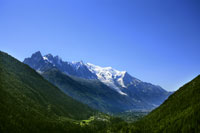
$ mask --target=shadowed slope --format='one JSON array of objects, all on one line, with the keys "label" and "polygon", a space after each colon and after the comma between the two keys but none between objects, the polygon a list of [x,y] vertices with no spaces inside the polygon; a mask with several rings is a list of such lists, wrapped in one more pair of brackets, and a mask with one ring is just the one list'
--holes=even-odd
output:
[{"label": "shadowed slope", "polygon": [[56,87],[47,81],[41,76],[36,72],[28,66],[18,61],[12,57],[5,53],[0,52],[0,131],[3,132],[49,132],[47,131],[54,132],[71,131],[78,128],[78,126],[71,122],[75,119],[86,119],[95,112],[87,106],[83,104],[78,102],[70,97],[66,95],[62,92]]},{"label": "shadowed slope", "polygon": [[[195,133],[200,132],[200,80],[200,75],[193,80],[182,87],[176,92],[169,97],[162,105],[153,111],[143,119],[140,121],[130,126],[128,130],[130,130],[133,132],[167,132],[171,133],[174,132],[178,132]],[[128,129],[123,129],[126,130]]]}]

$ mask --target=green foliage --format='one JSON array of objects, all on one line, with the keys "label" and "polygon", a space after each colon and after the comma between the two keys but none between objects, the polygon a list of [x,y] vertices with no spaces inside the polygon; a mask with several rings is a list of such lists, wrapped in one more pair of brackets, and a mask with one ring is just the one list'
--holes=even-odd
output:
[{"label": "green foliage", "polygon": [[140,110],[136,111],[125,112],[119,113],[114,115],[120,118],[129,123],[134,122],[139,120],[148,114],[150,111],[146,110],[145,111]]},{"label": "green foliage", "polygon": [[117,132],[124,127],[127,126],[127,123],[120,118],[118,117],[113,117],[105,114],[99,113],[97,114],[89,119],[90,120],[84,120],[84,124],[82,123],[83,121],[79,124],[82,124],[82,128],[86,128],[90,131],[96,133],[115,133]]},{"label": "green foliage", "polygon": [[75,132],[81,130],[80,125],[74,124],[73,120],[79,120],[88,118],[96,112],[85,105],[77,101],[66,95],[57,88],[44,79],[36,72],[26,65],[20,62],[8,55],[0,51],[0,132],[68,132],[66,131]]},{"label": "green foliage", "polygon": [[124,130],[124,131],[137,132],[137,133],[144,132],[149,133],[153,132],[160,133],[175,133],[179,132],[188,133],[196,133],[200,132],[200,79],[200,75],[193,80],[189,83],[180,88],[180,89],[168,98],[163,104],[141,120],[127,126]]}]

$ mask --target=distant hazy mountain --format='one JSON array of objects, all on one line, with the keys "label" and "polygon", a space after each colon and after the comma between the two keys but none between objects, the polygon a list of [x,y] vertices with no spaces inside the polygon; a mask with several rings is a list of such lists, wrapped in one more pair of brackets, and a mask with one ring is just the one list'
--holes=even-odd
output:
[{"label": "distant hazy mountain", "polygon": [[127,128],[123,127],[125,132],[144,133],[148,132],[149,133],[179,133],[177,132],[186,133],[199,133],[200,131],[200,75],[194,79],[190,82],[186,84],[173,94],[159,107],[153,111],[148,115],[144,118],[142,120],[130,125]]},{"label": "distant hazy mountain", "polygon": [[[62,59],[61,58],[57,56],[53,56],[50,54],[43,56],[42,56],[40,52],[35,52],[30,58],[26,58],[24,61],[25,64],[27,64],[41,74],[44,75],[46,79],[50,79],[49,78],[46,73],[48,71],[53,69],[51,68],[54,68],[60,71],[61,73],[75,78],[75,79],[80,78],[78,82],[82,79],[82,80],[87,79],[91,86],[93,80],[98,80],[108,86],[101,89],[107,89],[108,91],[108,88],[116,92],[122,96],[124,97],[124,105],[125,107],[127,105],[126,109],[152,109],[160,105],[171,93],[166,91],[160,87],[149,83],[143,82],[140,80],[132,76],[125,71],[119,71],[114,69],[110,67],[101,67],[94,65],[90,63],[76,62],[70,62],[62,61]],[[65,91],[67,94],[83,102],[88,104],[90,102],[94,100],[94,94],[92,99],[88,99],[86,100],[87,102],[81,100],[82,98],[78,95],[75,96]],[[63,90],[67,90],[69,89],[65,86],[66,87],[61,86],[61,84],[55,83],[51,80],[51,82],[55,84],[60,88]],[[129,105],[125,104],[125,103],[129,103],[131,100],[132,105]],[[101,91],[102,95],[106,96],[107,94],[102,92]],[[95,83],[92,87],[96,88]],[[74,89],[70,90],[74,93]],[[76,92],[76,94],[79,94],[81,92]],[[69,83],[65,82],[67,83],[64,84],[69,84]],[[91,90],[93,89],[90,86]],[[117,102],[114,104],[113,105],[117,104]],[[55,79],[58,77],[54,77]],[[127,98],[128,100],[129,102],[127,102]]]}]

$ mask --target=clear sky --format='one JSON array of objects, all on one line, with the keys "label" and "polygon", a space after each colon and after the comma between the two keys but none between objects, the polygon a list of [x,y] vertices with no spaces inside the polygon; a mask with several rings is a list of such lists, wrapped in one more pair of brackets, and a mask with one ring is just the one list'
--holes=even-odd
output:
[{"label": "clear sky", "polygon": [[39,50],[44,54],[51,53],[54,55],[59,55],[63,60],[72,61],[79,61],[81,60],[102,66],[111,66],[116,69],[128,71],[131,75],[144,81],[159,85],[170,91],[175,90],[199,74],[200,74],[200,0],[108,0],[0,0],[0,50],[7,52],[21,61],[26,57]]}]

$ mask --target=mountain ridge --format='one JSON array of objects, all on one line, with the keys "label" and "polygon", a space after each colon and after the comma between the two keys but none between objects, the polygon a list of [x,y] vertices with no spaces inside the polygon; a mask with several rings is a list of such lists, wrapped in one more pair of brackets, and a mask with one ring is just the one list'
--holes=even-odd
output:
[{"label": "mountain ridge", "polygon": [[[116,70],[111,67],[102,67],[94,65],[90,63],[84,63],[83,61],[77,62],[72,62],[62,61],[62,59],[58,56],[54,56],[50,54],[49,54],[42,56],[41,52],[36,52],[29,58],[25,58],[24,63],[28,65],[40,73],[41,75],[47,71],[53,68],[57,69],[61,72],[69,76],[76,77],[89,80],[98,80],[104,84],[108,86],[109,87],[105,87],[113,90],[117,92],[121,95],[126,96],[134,102],[139,104],[141,102],[146,103],[144,104],[149,105],[145,107],[149,109],[150,105],[152,109],[160,105],[171,93],[165,90],[159,86],[144,82],[130,75],[128,72],[124,71],[120,71]],[[59,86],[56,86],[62,89],[60,90],[65,90],[68,88],[64,88],[57,84]],[[48,76],[52,76],[49,72],[49,75],[44,77],[49,80]]]},{"label": "mountain ridge", "polygon": [[[44,71],[42,68],[34,66],[35,64],[29,63],[30,59],[35,58],[35,54],[37,59],[38,56],[40,56],[39,59],[43,59],[48,65],[47,61],[48,62],[52,65],[57,67],[58,69],[67,74],[73,76],[75,76],[87,79],[98,79],[103,82],[105,83],[113,77],[114,77],[118,79],[113,79],[116,81],[116,80],[120,80],[120,82],[116,83],[119,85],[115,85],[115,87],[119,86],[120,84],[120,88],[126,88],[126,87],[134,82],[136,85],[138,82],[142,82],[142,81],[132,76],[126,71],[120,71],[115,69],[111,67],[102,67],[95,65],[91,63],[84,63],[82,60],[77,62],[73,61],[72,62],[64,61],[58,55],[54,56],[52,54],[48,54],[43,56],[42,55],[40,51],[38,51],[33,54],[32,54],[31,58],[25,58],[23,62],[26,64],[27,64],[36,70],[41,71],[39,70]],[[74,68],[75,68],[77,72],[75,73],[79,73],[81,72],[77,70],[80,68],[83,67],[89,70],[90,76],[82,76],[69,72],[71,71],[75,71],[71,69]],[[71,66],[71,68],[69,68],[67,67],[64,71],[60,66],[66,65],[65,64],[67,64]],[[118,78],[123,77],[124,77],[124,75],[129,79],[125,81],[126,83],[124,84],[122,79],[119,79]],[[101,80],[102,78],[104,79],[108,77],[109,74],[111,77],[107,78],[109,79],[104,82],[103,80]],[[161,86],[155,85],[155,86],[162,88]],[[102,76],[102,77],[100,77],[96,75],[100,75]],[[84,73],[84,75],[87,75],[87,73]],[[101,75],[101,74],[103,74],[103,76]],[[107,74],[106,77],[105,74],[106,74]],[[108,84],[107,84],[108,86],[110,85]],[[113,88],[113,85],[111,85],[112,86]],[[61,64],[62,62],[63,64]],[[115,81],[111,81],[113,82]],[[66,70],[67,69],[69,70]],[[113,74],[114,73],[116,74]]]}]

